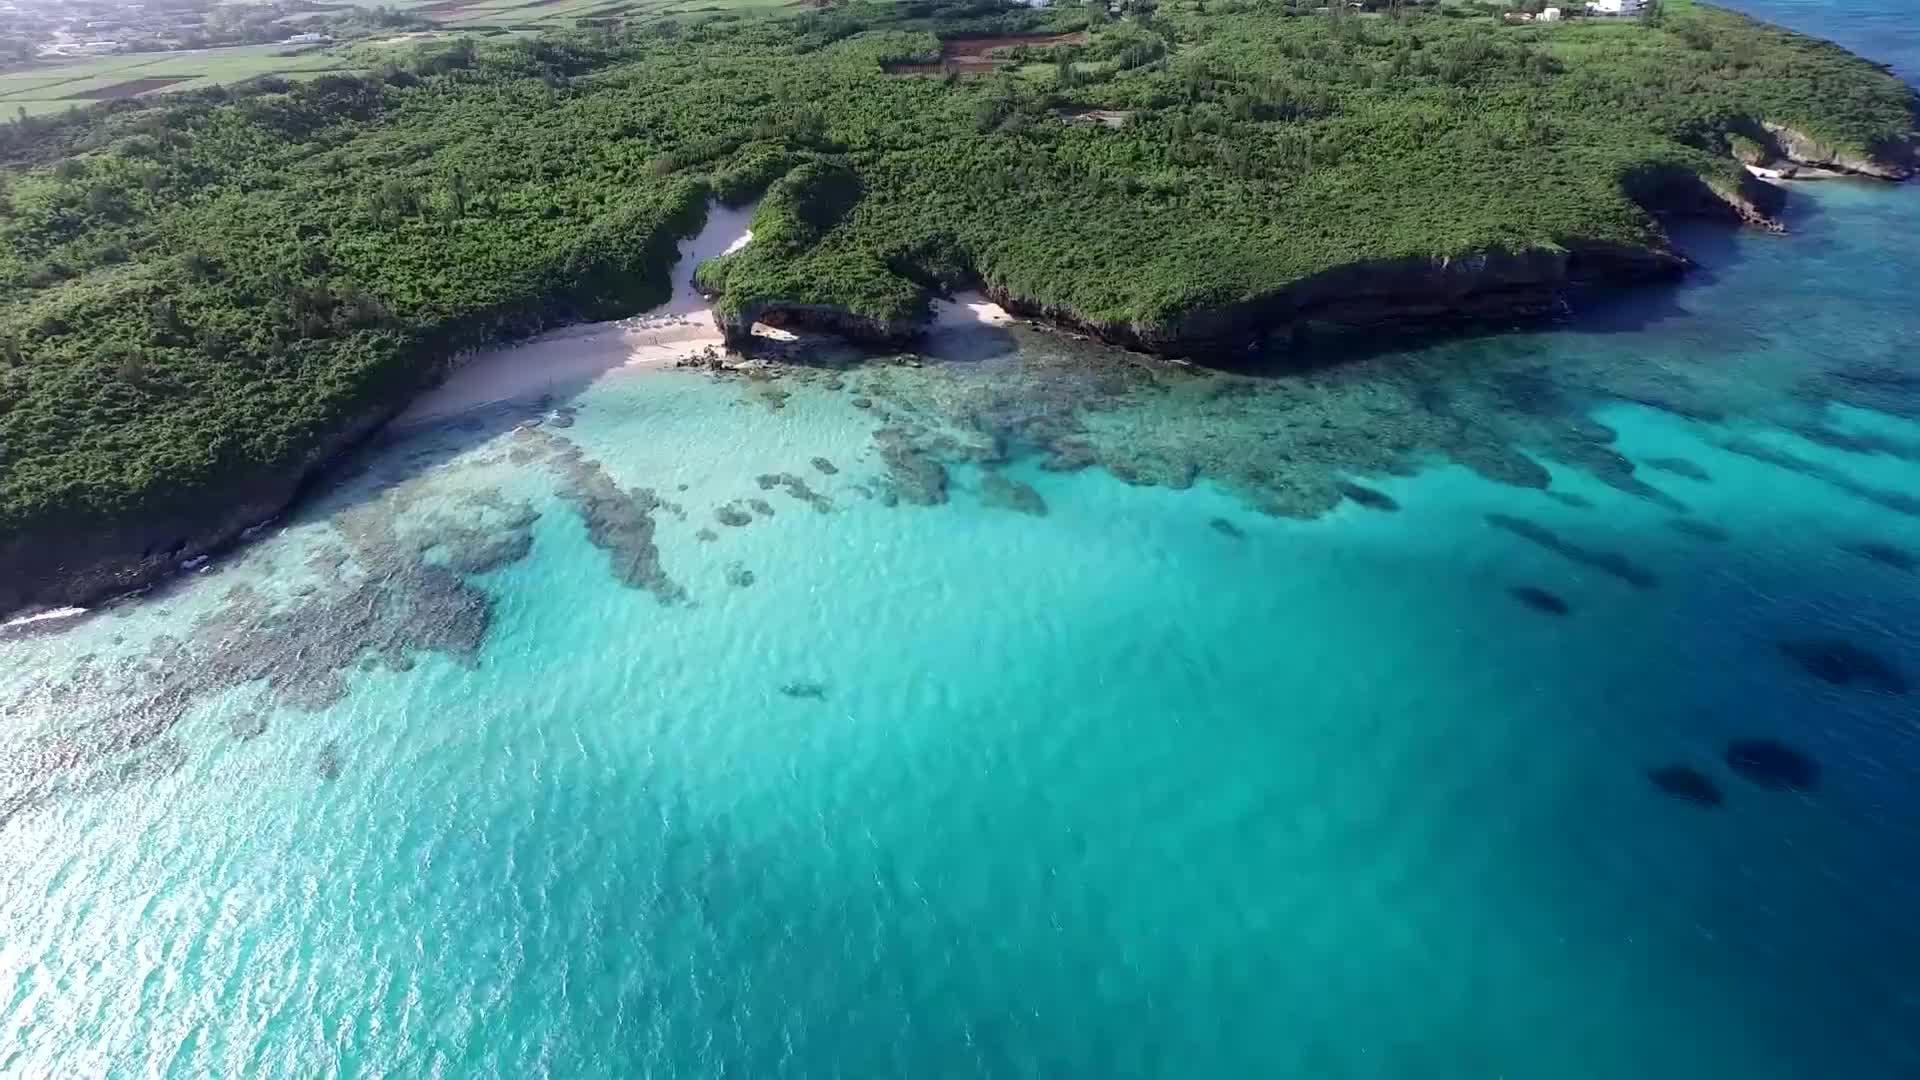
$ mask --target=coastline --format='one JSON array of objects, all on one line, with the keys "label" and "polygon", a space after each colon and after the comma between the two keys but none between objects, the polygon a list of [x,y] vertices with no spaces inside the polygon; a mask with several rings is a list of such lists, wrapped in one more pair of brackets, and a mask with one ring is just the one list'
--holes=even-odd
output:
[{"label": "coastline", "polygon": [[[621,319],[567,326],[518,342],[477,351],[451,367],[440,383],[411,401],[388,426],[401,430],[441,422],[473,410],[501,404],[575,392],[599,378],[615,373],[671,366],[729,348],[729,337],[715,316],[713,304],[693,283],[694,270],[707,259],[734,253],[751,242],[755,205],[729,208],[714,203],[700,232],[682,243],[671,276],[674,291],[667,301],[649,311]],[[930,332],[1007,324],[1013,316],[976,290],[932,302],[932,315],[923,330]],[[829,335],[795,331],[756,323],[750,330],[753,337],[786,342]]]},{"label": "coastline", "polygon": [[[0,583],[0,619],[87,606],[140,591],[230,549],[282,515],[337,461],[376,433],[436,424],[491,405],[571,394],[612,373],[667,367],[727,351],[752,353],[754,341],[899,344],[903,330],[839,309],[807,310],[774,302],[759,307],[750,326],[727,325],[692,281],[700,262],[750,244],[754,205],[732,208],[711,204],[701,230],[679,246],[670,299],[650,311],[621,319],[564,327],[515,344],[480,350],[450,364],[440,383],[409,401],[388,403],[316,448],[301,468],[228,505],[209,526],[205,514],[177,516],[118,533],[48,541],[20,535],[0,555],[8,583]],[[1213,350],[1228,358],[1261,339],[1297,341],[1322,330],[1488,325],[1543,318],[1562,310],[1567,291],[1591,286],[1628,287],[1678,279],[1694,264],[1663,241],[1642,246],[1570,242],[1558,251],[1486,252],[1458,258],[1405,259],[1345,266],[1266,295],[1186,313],[1173,325],[1153,326],[1089,319],[1071,310],[1035,304],[990,283],[930,302],[926,320],[905,330],[905,337],[1027,320],[1129,349],[1177,357]],[[1740,188],[1725,191],[1698,178],[1653,177],[1646,202],[1651,211],[1782,231],[1775,216],[1788,186],[1742,168]],[[1905,176],[1862,174],[1895,183]]]}]

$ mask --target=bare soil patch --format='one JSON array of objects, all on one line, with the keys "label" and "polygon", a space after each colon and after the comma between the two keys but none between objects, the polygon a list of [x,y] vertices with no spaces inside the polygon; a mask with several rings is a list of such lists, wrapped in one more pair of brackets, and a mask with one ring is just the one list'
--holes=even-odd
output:
[{"label": "bare soil patch", "polygon": [[966,74],[983,73],[1005,65],[1009,61],[996,53],[1022,46],[1043,47],[1084,43],[1089,39],[1086,31],[1060,33],[999,36],[954,39],[942,41],[940,63],[889,64],[887,71],[893,74],[940,74],[950,70]]},{"label": "bare soil patch", "polygon": [[198,75],[183,75],[172,77],[153,77],[133,79],[91,89],[73,92],[69,97],[79,99],[105,100],[130,97],[178,83],[190,81],[202,77]]}]

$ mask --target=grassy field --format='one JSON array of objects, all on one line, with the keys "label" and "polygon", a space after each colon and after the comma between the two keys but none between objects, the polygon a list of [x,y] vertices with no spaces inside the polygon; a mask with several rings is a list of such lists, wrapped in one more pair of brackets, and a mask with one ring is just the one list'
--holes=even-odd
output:
[{"label": "grassy field", "polygon": [[[59,112],[109,98],[193,89],[217,83],[231,83],[266,74],[296,79],[324,72],[358,72],[370,68],[368,40],[332,46],[253,45],[189,51],[129,54],[32,63],[0,72],[0,119]],[[789,0],[396,0],[387,6],[424,16],[453,32],[530,34],[573,27],[582,18],[616,18],[629,22],[723,11],[768,10],[788,5]],[[392,44],[412,43],[432,35],[395,34]]]},{"label": "grassy field", "polygon": [[345,50],[275,44],[174,52],[130,54],[36,64],[0,74],[0,117],[56,112],[108,98],[170,90],[186,90],[217,83],[231,83],[267,73],[294,78],[331,71],[351,71],[362,67]]}]

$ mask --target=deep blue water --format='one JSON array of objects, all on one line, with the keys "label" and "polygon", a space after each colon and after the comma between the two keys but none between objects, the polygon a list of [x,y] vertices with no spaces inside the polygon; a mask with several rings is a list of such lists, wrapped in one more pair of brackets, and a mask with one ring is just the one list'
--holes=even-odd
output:
[{"label": "deep blue water", "polygon": [[[750,380],[664,370],[607,378],[572,397],[397,436],[286,525],[199,575],[56,633],[0,641],[0,1076],[716,1076],[1911,1077],[1920,1074],[1920,530],[1919,189],[1836,182],[1795,189],[1787,236],[1682,229],[1706,270],[1681,288],[1589,302],[1567,326],[1416,348],[1283,375],[1209,376],[1016,330],[944,340],[921,367],[878,362]],[[1757,1],[1740,6],[1920,71],[1905,5]],[[1813,777],[1733,768],[1730,743],[1772,739],[1814,762]],[[1650,772],[1691,768],[1718,805],[1675,798]]]}]

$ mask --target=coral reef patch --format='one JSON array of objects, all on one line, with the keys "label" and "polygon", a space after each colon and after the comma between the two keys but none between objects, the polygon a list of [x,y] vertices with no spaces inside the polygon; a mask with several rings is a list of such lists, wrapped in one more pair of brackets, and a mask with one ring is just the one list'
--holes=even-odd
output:
[{"label": "coral reef patch", "polygon": [[1725,761],[1733,772],[1764,789],[1809,792],[1818,785],[1822,768],[1811,756],[1777,740],[1766,738],[1747,738],[1731,741],[1725,749]]},{"label": "coral reef patch", "polygon": [[1657,578],[1649,571],[1619,553],[1588,548],[1564,539],[1550,529],[1529,520],[1499,513],[1486,514],[1488,523],[1522,538],[1571,561],[1600,570],[1638,588],[1651,588],[1657,585]]},{"label": "coral reef patch", "polygon": [[1511,597],[1523,605],[1535,611],[1550,615],[1563,616],[1571,613],[1571,607],[1563,598],[1545,589],[1529,585],[1509,587],[1508,592]]},{"label": "coral reef patch", "polygon": [[1684,765],[1669,765],[1649,770],[1647,776],[1655,789],[1681,802],[1705,808],[1720,807],[1724,802],[1724,794],[1714,781],[1698,769]]},{"label": "coral reef patch", "polygon": [[1909,683],[1904,673],[1890,661],[1857,643],[1836,636],[1792,640],[1779,643],[1780,651],[1814,677],[1833,685],[1846,687],[1857,686],[1893,695],[1905,695],[1909,689]]},{"label": "coral reef patch", "polygon": [[991,471],[983,475],[980,482],[980,496],[982,505],[1038,517],[1045,517],[1049,511],[1044,498],[1028,484]]}]

